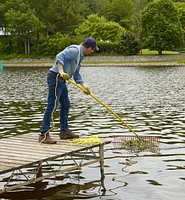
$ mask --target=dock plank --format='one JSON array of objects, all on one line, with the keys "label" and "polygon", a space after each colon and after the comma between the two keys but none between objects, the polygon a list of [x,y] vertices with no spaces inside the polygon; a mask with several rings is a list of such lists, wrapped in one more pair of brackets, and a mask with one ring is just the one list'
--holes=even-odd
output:
[{"label": "dock plank", "polygon": [[[0,139],[0,176],[2,176],[2,182],[5,187],[0,189],[0,194],[13,190],[22,186],[27,185],[41,181],[47,178],[55,176],[58,174],[75,170],[88,165],[99,162],[101,167],[104,159],[103,152],[103,146],[111,142],[110,140],[104,141],[100,144],[101,143],[81,144],[77,144],[70,142],[67,140],[61,140],[57,134],[52,134],[52,137],[57,140],[57,144],[42,144],[38,142],[38,133],[29,133]],[[29,169],[33,167],[37,169],[37,170],[43,167],[44,165],[44,174],[37,176],[37,171],[33,177],[25,174],[25,171],[29,173]],[[18,174],[16,178],[20,179],[19,178],[19,173],[28,179],[24,180],[26,181],[21,180],[14,184],[14,179],[11,179],[15,175],[18,169]],[[3,178],[5,174],[11,172],[11,175],[6,184],[6,179]],[[7,183],[12,180],[13,182],[12,186],[11,183],[7,188]],[[101,175],[103,176],[103,169],[101,169]],[[55,166],[53,169],[53,165]]]},{"label": "dock plank", "polygon": [[0,174],[18,168],[24,167],[30,164],[34,164],[58,158],[62,156],[65,156],[72,153],[85,150],[86,148],[93,147],[97,147],[100,145],[98,144],[83,144],[85,145],[79,144],[77,145],[69,142],[66,140],[60,140],[58,135],[53,133],[52,137],[57,140],[57,144],[50,144],[52,145],[45,144],[39,144],[38,141],[38,134],[36,133],[29,133],[31,134],[26,134],[0,139],[0,161],[1,159],[0,168]]}]

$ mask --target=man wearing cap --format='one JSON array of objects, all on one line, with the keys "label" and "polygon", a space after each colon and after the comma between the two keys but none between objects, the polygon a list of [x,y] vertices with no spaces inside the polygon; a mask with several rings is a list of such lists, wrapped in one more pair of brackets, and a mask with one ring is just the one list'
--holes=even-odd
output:
[{"label": "man wearing cap", "polygon": [[81,62],[83,61],[84,55],[88,55],[95,50],[100,50],[97,46],[96,41],[94,38],[89,37],[84,40],[80,45],[71,45],[67,47],[62,51],[56,55],[56,59],[54,65],[51,67],[47,77],[48,89],[48,103],[43,118],[41,132],[39,138],[39,142],[49,144],[54,144],[57,142],[50,137],[49,131],[51,130],[50,125],[51,119],[53,118],[53,114],[57,107],[60,102],[60,131],[59,135],[60,139],[68,139],[79,138],[79,136],[75,134],[69,129],[68,124],[68,116],[70,107],[70,103],[68,95],[68,90],[66,84],[66,80],[68,80],[72,77],[77,84],[81,84],[81,86],[85,89],[84,93],[88,95],[90,94],[90,90],[84,82],[81,76],[80,72]]}]

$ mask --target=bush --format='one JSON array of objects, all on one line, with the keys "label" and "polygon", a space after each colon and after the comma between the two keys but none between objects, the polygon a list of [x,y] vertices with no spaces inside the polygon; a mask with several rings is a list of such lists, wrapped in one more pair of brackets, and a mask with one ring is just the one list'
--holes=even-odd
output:
[{"label": "bush", "polygon": [[98,42],[97,47],[98,45],[99,49],[98,53],[109,54],[114,54],[115,53],[117,48],[118,48],[118,43],[114,42]]},{"label": "bush", "polygon": [[20,40],[19,42],[18,37],[6,36],[0,36],[0,54],[3,54],[8,55],[12,53],[21,53],[20,44]]},{"label": "bush", "polygon": [[140,49],[141,49],[138,41],[137,41],[132,33],[128,31],[128,32],[122,34],[122,36],[121,36],[119,45],[118,49],[118,53],[119,53],[125,56],[133,55],[137,55],[140,51]]},{"label": "bush", "polygon": [[67,46],[70,45],[71,41],[70,37],[67,35],[63,35],[59,33],[55,33],[57,34],[50,36],[52,37],[46,38],[42,38],[38,39],[36,45],[31,48],[31,54],[38,56],[42,55],[43,57],[47,57],[45,56],[52,58],[54,57]]}]

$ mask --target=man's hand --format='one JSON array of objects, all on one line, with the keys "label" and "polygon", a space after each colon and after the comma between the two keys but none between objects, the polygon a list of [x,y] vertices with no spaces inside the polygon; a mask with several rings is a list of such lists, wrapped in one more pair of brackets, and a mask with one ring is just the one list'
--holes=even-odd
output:
[{"label": "man's hand", "polygon": [[69,80],[70,78],[70,76],[66,73],[60,73],[60,77],[61,77],[65,80]]},{"label": "man's hand", "polygon": [[84,88],[84,92],[87,96],[88,95],[90,94],[90,90],[86,84],[84,83],[82,83],[82,87]]},{"label": "man's hand", "polygon": [[85,89],[84,93],[87,95],[91,94],[90,93],[90,91],[88,87],[83,88]]}]

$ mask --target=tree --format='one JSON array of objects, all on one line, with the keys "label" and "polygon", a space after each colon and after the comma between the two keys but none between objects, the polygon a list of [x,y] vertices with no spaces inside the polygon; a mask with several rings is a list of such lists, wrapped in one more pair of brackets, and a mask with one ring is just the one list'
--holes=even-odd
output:
[{"label": "tree", "polygon": [[133,4],[131,0],[114,0],[110,1],[106,1],[108,2],[104,4],[104,5],[101,12],[100,11],[101,16],[104,16],[107,20],[112,21],[119,23],[122,27],[129,28],[129,27],[131,24],[131,19],[133,11]]},{"label": "tree", "polygon": [[14,35],[20,37],[24,42],[25,53],[28,54],[30,53],[30,41],[31,37],[38,33],[44,26],[42,22],[40,22],[38,18],[35,15],[34,10],[31,9],[27,1],[24,2],[24,0],[8,0],[4,5],[5,17],[6,23],[6,27],[7,31],[11,33],[11,35]]},{"label": "tree", "polygon": [[75,31],[77,35],[83,37],[83,38],[91,36],[95,38],[100,41],[100,40],[107,41],[115,42],[119,40],[121,35],[125,30],[125,29],[115,22],[108,21],[103,17],[98,17],[98,15],[94,15],[96,14],[88,16],[87,20],[86,20],[81,24],[79,26]]},{"label": "tree", "polygon": [[133,23],[133,27],[132,25],[130,29],[131,31],[135,36],[138,40],[140,40],[140,36],[141,22],[141,12],[148,3],[148,0],[132,0],[133,4],[134,4],[133,13],[132,19]]},{"label": "tree", "polygon": [[77,28],[79,24],[83,22],[86,16],[87,8],[87,6],[85,0],[75,0],[77,1],[71,0],[54,0],[56,1],[51,0],[50,5],[50,10],[52,10],[52,14],[51,14],[49,19],[51,24],[53,24],[54,32],[52,33],[59,32],[60,32],[64,34],[72,34],[75,28]]},{"label": "tree", "polygon": [[4,14],[2,10],[4,4],[6,0],[1,0],[0,7],[0,27],[5,27],[5,19]]},{"label": "tree", "polygon": [[48,37],[51,33],[55,33],[55,29],[53,13],[55,13],[54,9],[52,5],[53,4],[53,0],[29,0],[29,4],[31,8],[32,9],[34,10],[36,15],[41,22],[45,25],[45,29],[43,29],[42,35]]},{"label": "tree", "polygon": [[182,25],[182,29],[184,29],[184,39],[185,37],[185,2],[179,2],[175,3],[175,5],[178,11],[180,19],[180,21]]},{"label": "tree", "polygon": [[178,48],[182,45],[183,39],[183,31],[178,14],[178,12],[174,5],[174,3],[170,0],[153,0],[155,1],[150,2],[143,11],[142,14],[142,18],[141,16],[142,23],[141,34],[143,43],[145,47],[150,49],[151,50],[157,50],[159,55],[161,55],[163,50],[171,50],[174,48]]},{"label": "tree", "polygon": [[103,6],[108,0],[86,0],[87,6],[87,16],[91,14],[98,14],[100,10],[101,10]]}]

